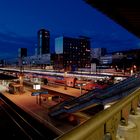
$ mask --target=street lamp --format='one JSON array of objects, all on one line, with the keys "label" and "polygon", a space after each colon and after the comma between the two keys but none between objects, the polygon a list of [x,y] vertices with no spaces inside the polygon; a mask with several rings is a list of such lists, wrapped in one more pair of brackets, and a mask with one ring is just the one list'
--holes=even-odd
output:
[{"label": "street lamp", "polygon": [[84,83],[79,83],[78,85],[80,88],[80,95],[82,95],[82,86],[87,85]]},{"label": "street lamp", "polygon": [[24,74],[22,73],[19,74],[19,79],[20,89],[19,89],[22,94],[24,92],[23,83],[23,78]]},{"label": "street lamp", "polygon": [[66,81],[67,72],[64,72],[64,78],[65,82],[64,85],[64,89],[67,90],[67,79]]},{"label": "street lamp", "polygon": [[[41,89],[41,85],[36,83],[33,85],[33,89],[37,91]],[[39,102],[39,104],[41,104],[41,94],[40,94],[36,96],[36,102],[38,104],[38,102]],[[38,96],[39,96],[39,99],[38,99]],[[38,101],[39,100],[39,101]]]},{"label": "street lamp", "polygon": [[135,65],[133,67],[135,73],[137,70],[137,66]]},{"label": "street lamp", "polygon": [[80,93],[82,96],[82,83],[79,84],[80,88]]},{"label": "street lamp", "polygon": [[23,56],[20,56],[19,59],[19,65],[20,69],[19,78],[20,88],[20,92],[23,92],[24,88],[23,90],[23,82],[24,78],[23,80],[24,76],[23,78],[24,74],[23,71],[24,67],[23,62]]},{"label": "street lamp", "polygon": [[23,73],[20,73],[19,78],[20,85],[23,85]]}]

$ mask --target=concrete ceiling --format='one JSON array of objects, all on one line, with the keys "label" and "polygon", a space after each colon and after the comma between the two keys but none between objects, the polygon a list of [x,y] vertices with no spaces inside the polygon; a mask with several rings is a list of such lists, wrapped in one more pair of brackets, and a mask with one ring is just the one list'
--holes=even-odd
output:
[{"label": "concrete ceiling", "polygon": [[112,19],[116,22],[121,25],[125,28],[130,32],[134,34],[135,35],[140,38],[140,5],[138,1],[139,0],[84,0],[84,1],[100,11]]}]

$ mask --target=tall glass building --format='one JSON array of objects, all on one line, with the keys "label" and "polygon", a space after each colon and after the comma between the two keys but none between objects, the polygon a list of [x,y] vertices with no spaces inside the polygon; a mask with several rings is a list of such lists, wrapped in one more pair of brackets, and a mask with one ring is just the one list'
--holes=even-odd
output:
[{"label": "tall glass building", "polygon": [[18,51],[18,57],[27,57],[27,48],[19,48]]},{"label": "tall glass building", "polygon": [[42,29],[38,31],[38,55],[40,55],[50,53],[50,32],[44,29]]}]

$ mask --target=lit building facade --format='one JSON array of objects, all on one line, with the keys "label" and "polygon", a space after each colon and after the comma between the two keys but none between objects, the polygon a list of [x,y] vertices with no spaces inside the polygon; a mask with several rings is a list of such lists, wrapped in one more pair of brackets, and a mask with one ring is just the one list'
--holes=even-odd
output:
[{"label": "lit building facade", "polygon": [[71,69],[75,67],[78,68],[82,68],[89,67],[90,65],[90,41],[88,39],[82,38],[77,38],[63,37],[59,37],[55,39],[55,51],[57,56],[56,63],[56,64],[60,64],[62,66],[60,67]]},{"label": "lit building facade", "polygon": [[[30,56],[22,57],[22,59],[17,57],[16,58],[8,59],[3,60],[5,65],[15,66],[20,65],[18,66],[24,65],[24,67],[28,67],[28,68],[32,66],[37,66],[35,67],[40,66],[49,66],[51,63],[51,55],[49,54],[44,54],[42,55],[34,55]],[[1,62],[0,60],[0,64],[1,66]]]},{"label": "lit building facade", "polygon": [[103,65],[108,65],[112,63],[113,57],[111,54],[109,55],[101,56],[100,59],[100,64]]},{"label": "lit building facade", "polygon": [[51,62],[50,57],[51,57],[50,54],[44,54],[42,55],[36,55],[25,57],[23,60],[26,66],[27,65],[35,65],[33,66],[42,65],[50,65],[50,60]]},{"label": "lit building facade", "polygon": [[106,48],[91,48],[91,58],[98,58],[96,59],[100,60],[100,57],[105,55],[107,52]]},{"label": "lit building facade", "polygon": [[38,31],[38,55],[40,55],[50,53],[50,32],[44,29],[42,29]]}]

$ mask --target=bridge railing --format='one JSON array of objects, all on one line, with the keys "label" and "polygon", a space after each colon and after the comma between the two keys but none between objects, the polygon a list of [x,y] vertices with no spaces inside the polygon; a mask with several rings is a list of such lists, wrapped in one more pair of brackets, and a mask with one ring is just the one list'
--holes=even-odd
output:
[{"label": "bridge railing", "polygon": [[140,88],[139,88],[136,90],[131,94],[125,97],[116,103],[111,106],[111,107],[104,110],[96,115],[92,117],[84,123],[81,124],[63,135],[55,139],[60,140],[106,140],[107,137],[110,137],[111,140],[119,140],[115,137],[118,135],[117,133],[120,125],[125,127],[125,126],[127,127],[129,120],[129,116],[133,114],[134,115],[136,115],[139,104],[140,98]]}]

